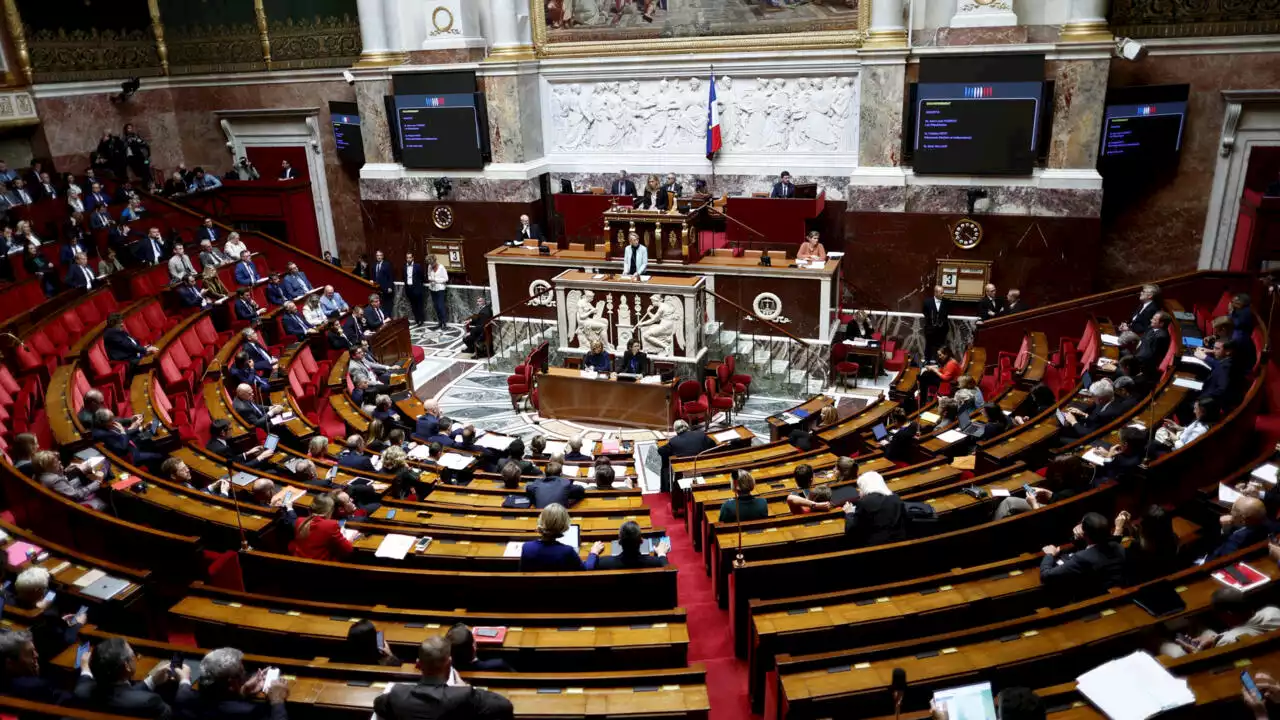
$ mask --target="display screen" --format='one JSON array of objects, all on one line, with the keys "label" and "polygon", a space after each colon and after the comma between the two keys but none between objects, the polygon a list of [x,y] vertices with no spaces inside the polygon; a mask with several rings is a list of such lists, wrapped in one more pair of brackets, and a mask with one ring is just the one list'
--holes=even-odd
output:
[{"label": "display screen", "polygon": [[1189,85],[1156,86],[1113,89],[1108,94],[1104,115],[1104,123],[1099,156],[1099,170],[1106,172],[1125,170],[1148,170],[1154,165],[1162,165],[1177,162],[1186,125],[1189,90]]},{"label": "display screen", "polygon": [[337,155],[342,162],[363,165],[364,161],[364,154],[359,109],[356,103],[335,101],[330,101],[329,108]]},{"label": "display screen", "polygon": [[484,164],[482,140],[475,93],[464,94],[412,95],[396,95],[394,100],[402,164],[411,168],[454,169],[481,169]]},{"label": "display screen", "polygon": [[920,80],[915,91],[911,116],[915,125],[911,129],[913,170],[919,174],[1008,175],[1030,175],[1036,163],[1044,99],[1043,56],[1036,55],[982,56],[929,59],[921,64]]}]

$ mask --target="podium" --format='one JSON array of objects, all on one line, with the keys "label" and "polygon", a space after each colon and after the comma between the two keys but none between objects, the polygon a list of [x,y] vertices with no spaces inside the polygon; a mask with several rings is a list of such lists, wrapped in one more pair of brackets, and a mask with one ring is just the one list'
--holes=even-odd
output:
[{"label": "podium", "polygon": [[658,261],[688,264],[697,262],[701,257],[696,231],[692,223],[695,214],[690,213],[635,210],[630,207],[612,207],[603,212],[604,230],[604,242],[609,258],[622,258],[630,231],[638,233],[642,244],[647,247],[650,262]]},{"label": "podium", "polygon": [[599,340],[612,355],[621,356],[631,339],[638,339],[651,360],[698,365],[706,353],[703,318],[706,311],[706,278],[700,275],[663,275],[641,276],[648,279],[623,278],[619,275],[566,270],[552,278],[556,304],[559,351],[565,356],[579,356],[588,353],[592,341]]},{"label": "podium", "polygon": [[410,335],[408,318],[397,317],[388,319],[369,339],[369,349],[371,353],[379,362],[389,365],[399,365],[407,358],[412,358],[412,343]]},{"label": "podium", "polygon": [[[807,221],[819,217],[825,206],[825,192],[815,198],[797,199],[731,197],[727,200],[724,213],[738,222],[727,223],[727,241],[732,244],[740,243],[750,248],[752,243],[769,242],[799,245],[804,240]],[[763,239],[747,230],[743,225],[753,228],[764,235]]]}]

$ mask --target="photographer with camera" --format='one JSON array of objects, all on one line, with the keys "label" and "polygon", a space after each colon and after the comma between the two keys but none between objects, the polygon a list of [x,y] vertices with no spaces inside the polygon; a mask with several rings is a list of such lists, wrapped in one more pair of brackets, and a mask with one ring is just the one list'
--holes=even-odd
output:
[{"label": "photographer with camera", "polygon": [[236,174],[239,180],[246,181],[260,179],[260,174],[257,168],[246,157],[242,156],[233,170]]}]

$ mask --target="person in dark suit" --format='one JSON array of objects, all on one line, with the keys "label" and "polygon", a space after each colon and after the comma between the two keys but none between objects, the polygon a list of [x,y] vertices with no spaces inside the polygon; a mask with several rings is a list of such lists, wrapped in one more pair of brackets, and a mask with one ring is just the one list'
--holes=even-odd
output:
[{"label": "person in dark suit", "polygon": [[1209,562],[1233,553],[1266,539],[1268,534],[1268,515],[1265,505],[1261,499],[1249,496],[1241,496],[1233,502],[1229,513],[1221,518],[1222,536],[1216,547],[1205,558]]},{"label": "person in dark suit", "polygon": [[935,285],[931,297],[925,299],[922,307],[923,317],[923,332],[925,339],[925,346],[924,357],[933,358],[938,348],[946,345],[949,332],[949,316],[950,304],[943,294],[943,289],[941,285]]},{"label": "person in dark suit", "polygon": [[1112,480],[1123,482],[1130,479],[1141,470],[1141,466],[1145,460],[1148,443],[1148,433],[1144,430],[1130,425],[1121,429],[1119,436],[1120,442],[1108,450],[1096,450],[1100,454],[1110,457],[1110,461],[1096,470],[1092,485],[1097,486]]},{"label": "person in dark suit", "polygon": [[671,464],[672,458],[681,458],[694,457],[705,451],[715,447],[716,443],[702,430],[690,429],[690,425],[685,420],[676,420],[672,427],[676,434],[670,438],[665,445],[661,446],[658,450],[662,462],[661,475],[661,491],[666,492],[670,491],[671,479]]},{"label": "person in dark suit", "polygon": [[[140,240],[134,234],[130,227],[127,223],[122,223],[117,226],[112,226],[108,233],[108,246],[113,249],[120,255],[124,255],[126,252],[132,254],[131,246]],[[91,219],[91,227],[98,228],[92,224],[92,217]]]},{"label": "person in dark suit", "polygon": [[619,545],[622,553],[615,555],[608,555],[598,559],[596,569],[605,570],[663,567],[668,564],[667,555],[670,548],[669,541],[665,538],[657,545],[652,554],[641,554],[640,550],[643,540],[642,530],[636,522],[628,521],[623,523],[619,530]]},{"label": "person in dark suit", "polygon": [[363,314],[365,325],[368,330],[376,331],[382,327],[389,318],[382,306],[382,298],[377,294],[371,294],[368,299],[368,303],[363,310]]},{"label": "person in dark suit", "polygon": [[371,280],[378,285],[381,296],[381,304],[385,307],[383,312],[390,313],[394,304],[394,274],[390,263],[385,260],[383,252],[379,249],[375,254],[375,260],[370,270]]},{"label": "person in dark suit", "polygon": [[534,480],[525,486],[525,493],[534,508],[542,509],[554,504],[564,507],[571,507],[585,497],[586,493],[584,488],[562,477],[563,465],[557,461],[553,460],[547,464],[545,476]]},{"label": "person in dark suit", "polygon": [[258,273],[257,268],[251,257],[249,251],[245,250],[240,253],[240,259],[235,268],[234,273],[234,278],[237,283],[242,286],[252,286],[258,283],[261,277]]},{"label": "person in dark suit", "polygon": [[206,216],[202,222],[202,226],[197,230],[196,237],[197,242],[208,240],[212,245],[216,245],[220,243],[219,233],[213,222],[212,218]]},{"label": "person in dark suit", "polygon": [[259,375],[253,365],[247,352],[240,350],[236,355],[231,366],[228,371],[229,376],[238,384],[247,384],[258,390],[267,391],[269,384],[266,379]]},{"label": "person in dark suit", "polygon": [[1233,296],[1230,305],[1231,309],[1228,316],[1232,322],[1234,329],[1232,339],[1239,342],[1251,338],[1255,323],[1255,316],[1251,307],[1251,299],[1249,295],[1244,293],[1240,293]]},{"label": "person in dark suit", "polygon": [[279,405],[266,406],[255,402],[253,398],[253,389],[251,385],[242,383],[236,387],[235,396],[232,406],[234,411],[246,422],[252,426],[264,429],[268,426],[269,419],[284,413],[284,407]]},{"label": "person in dark suit", "polygon": [[210,440],[205,444],[205,449],[226,460],[230,460],[253,467],[258,466],[274,453],[263,446],[254,447],[243,453],[235,452],[229,443],[231,426],[228,420],[220,418],[211,422],[209,430]]},{"label": "person in dark suit", "polygon": [[297,170],[286,160],[281,160],[281,170],[278,180],[288,180],[297,179],[299,176]]},{"label": "person in dark suit", "polygon": [[288,296],[281,282],[281,278],[279,273],[271,273],[267,283],[264,288],[264,291],[267,302],[272,305],[279,306],[284,305],[288,300]]},{"label": "person in dark suit", "polygon": [[1152,316],[1148,330],[1143,334],[1137,350],[1134,355],[1142,370],[1150,375],[1157,372],[1160,364],[1164,359],[1169,349],[1171,341],[1170,335],[1167,329],[1171,319],[1170,315],[1163,311],[1158,311]]},{"label": "person in dark suit", "polygon": [[1012,288],[1007,291],[1005,302],[1004,315],[1027,311],[1030,307],[1026,302],[1021,299],[1020,290]]},{"label": "person in dark suit", "polygon": [[82,405],[81,409],[77,414],[77,418],[83,428],[88,429],[92,429],[94,413],[99,409],[105,407],[105,398],[102,392],[97,389],[90,389],[84,393],[82,400]]},{"label": "person in dark suit", "polygon": [[619,360],[617,366],[617,372],[641,375],[651,374],[651,367],[649,358],[642,350],[642,346],[639,340],[633,339],[628,343],[626,352]]},{"label": "person in dark suit", "polygon": [[140,445],[144,440],[142,427],[143,419],[141,415],[134,415],[128,426],[119,421],[108,408],[100,408],[94,415],[92,438],[96,443],[100,443],[109,451],[118,456],[128,458],[135,464],[151,466],[164,460],[166,455],[145,450]]},{"label": "person in dark suit", "polygon": [[298,267],[295,263],[289,262],[286,267],[287,272],[283,278],[282,286],[286,296],[292,299],[295,299],[311,292],[314,288],[307,277]]},{"label": "person in dark suit", "polygon": [[69,268],[64,282],[66,286],[88,290],[93,289],[96,283],[96,278],[88,263],[88,256],[82,252],[74,256],[74,262]]},{"label": "person in dark suit", "polygon": [[253,298],[249,287],[240,287],[236,293],[236,298],[233,304],[233,310],[236,319],[242,321],[251,321],[259,316],[261,310]]},{"label": "person in dark suit", "polygon": [[365,344],[365,337],[366,327],[364,323],[364,316],[362,311],[357,305],[346,318],[340,323],[335,318],[332,322],[334,327],[338,329],[349,345],[353,347]]},{"label": "person in dark suit", "polygon": [[86,212],[93,212],[96,208],[106,206],[110,204],[110,199],[99,184],[95,182],[90,185],[90,190],[83,200],[84,207]]},{"label": "person in dark suit", "polygon": [[41,676],[38,654],[31,633],[24,630],[14,630],[0,635],[0,693],[25,700],[53,705],[66,705],[73,699],[72,695]]},{"label": "person in dark suit", "polygon": [[552,503],[542,508],[537,525],[539,539],[525,542],[522,547],[519,569],[522,572],[593,570],[598,561],[598,557],[605,545],[598,541],[592,546],[589,556],[585,561],[580,558],[578,548],[559,543],[559,538],[569,531],[571,524],[570,516],[565,506],[558,503]]},{"label": "person in dark suit", "polygon": [[339,466],[369,472],[376,472],[369,455],[365,454],[365,439],[356,433],[346,439],[346,448],[338,455],[337,462]]},{"label": "person in dark suit", "polygon": [[610,372],[612,364],[609,354],[606,351],[602,342],[596,340],[591,343],[589,351],[584,356],[582,360],[582,368],[587,369],[606,374]]},{"label": "person in dark suit", "polygon": [[846,324],[843,336],[838,338],[839,341],[857,338],[870,340],[874,338],[876,331],[868,313],[864,310],[859,310],[854,313],[850,322]]},{"label": "person in dark suit", "polygon": [[988,283],[984,289],[984,295],[979,304],[979,311],[978,315],[979,319],[983,321],[993,319],[1005,313],[1006,309],[1006,301],[997,295],[997,289],[995,285]]},{"label": "person in dark suit", "polygon": [[1217,342],[1212,350],[1212,355],[1202,358],[1211,368],[1200,392],[1200,397],[1213,398],[1222,408],[1233,408],[1242,400],[1249,369],[1236,366],[1235,357],[1240,344],[1235,341]]},{"label": "person in dark suit", "polygon": [[1113,539],[1111,525],[1103,515],[1093,512],[1085,515],[1080,525],[1079,538],[1087,547],[1063,558],[1067,547],[1048,545],[1043,548],[1044,556],[1041,563],[1041,584],[1066,598],[1077,599],[1089,597],[1103,593],[1109,588],[1121,585],[1123,581],[1124,563],[1124,553],[1120,544]]},{"label": "person in dark suit", "polygon": [[336,319],[327,321],[321,326],[320,330],[325,336],[328,346],[332,349],[338,351],[348,351],[355,346],[346,332],[344,327],[340,325]]},{"label": "person in dark suit", "polygon": [[[243,668],[243,653],[237,649],[224,647],[209,652],[200,661],[199,691],[187,687],[179,687],[174,703],[181,716],[190,720],[287,720],[286,702],[289,693],[288,683],[277,682],[263,689],[266,668],[260,669],[251,679]],[[261,688],[268,702],[266,706],[252,698]]]},{"label": "person in dark suit", "polygon": [[1091,407],[1087,413],[1076,407],[1065,407],[1064,417],[1067,425],[1064,429],[1064,435],[1079,438],[1088,435],[1117,419],[1132,406],[1117,400],[1113,384],[1109,380],[1103,379],[1094,382],[1089,388]]},{"label": "person in dark suit", "polygon": [[425,324],[424,292],[425,270],[422,264],[415,263],[413,253],[407,253],[403,278],[406,297],[416,324],[421,325]]},{"label": "person in dark suit", "polygon": [[902,500],[890,491],[882,476],[876,472],[868,472],[859,476],[856,482],[859,495],[857,499],[844,505],[845,519],[845,535],[856,547],[865,547],[905,540],[907,536],[907,519],[905,506]]},{"label": "person in dark suit", "polygon": [[106,329],[103,336],[104,346],[109,360],[117,362],[129,362],[131,373],[141,358],[159,352],[157,347],[140,344],[124,327],[124,320],[122,315],[118,313],[111,313],[106,322]]},{"label": "person in dark suit", "polygon": [[484,342],[485,327],[493,319],[493,312],[484,295],[476,298],[476,311],[467,320],[464,325],[464,335],[463,339],[465,351],[472,353],[476,357],[484,357],[489,350]]},{"label": "person in dark suit", "polygon": [[292,336],[296,341],[303,341],[311,332],[313,328],[297,310],[296,305],[291,301],[286,301],[283,306],[281,317],[283,331],[288,335]]},{"label": "person in dark suit", "polygon": [[23,257],[23,266],[29,275],[38,278],[46,297],[52,297],[56,291],[55,269],[52,264],[42,253],[39,245],[33,244],[27,244]]},{"label": "person in dark suit", "polygon": [[413,436],[420,441],[427,441],[435,436],[442,435],[442,430],[448,430],[444,426],[444,418],[437,401],[433,400],[428,400],[423,403],[424,412],[416,420]]},{"label": "person in dark suit", "polygon": [[662,188],[670,197],[678,197],[682,196],[683,186],[678,182],[675,173],[668,173],[665,178]]},{"label": "person in dark suit", "polygon": [[662,188],[656,175],[650,175],[647,181],[646,186],[639,196],[633,202],[634,207],[638,209],[665,211],[670,207],[670,197]]},{"label": "person in dark suit", "polygon": [[453,686],[448,684],[453,666],[452,656],[453,646],[445,635],[433,635],[422,642],[418,654],[418,665],[423,676],[416,684],[402,683],[394,684],[391,689],[375,698],[373,703],[375,714],[383,720],[444,720],[457,719],[510,720],[515,716],[511,702],[499,694],[469,685]]},{"label": "person in dark suit", "polygon": [[795,198],[795,187],[792,181],[791,174],[787,171],[782,171],[779,182],[775,183],[771,192],[770,197],[775,198]]},{"label": "person in dark suit", "polygon": [[634,182],[630,179],[626,170],[621,170],[609,189],[611,195],[621,195],[634,197],[636,194],[636,188]]},{"label": "person in dark suit", "polygon": [[197,277],[194,273],[186,276],[181,283],[176,288],[176,293],[183,306],[188,307],[201,307],[207,303],[202,290],[197,284]]},{"label": "person in dark suit", "polygon": [[1140,304],[1128,322],[1121,323],[1119,327],[1120,331],[1131,330],[1140,335],[1144,334],[1149,327],[1151,319],[1160,308],[1161,304],[1159,286],[1152,284],[1142,285],[1139,298]]},{"label": "person in dark suit", "polygon": [[190,683],[190,670],[184,666],[174,671],[166,662],[158,663],[144,680],[136,683],[132,680],[137,669],[136,655],[124,638],[112,637],[99,642],[92,650],[87,662],[82,657],[82,670],[74,692],[78,704],[89,710],[145,718],[167,720],[173,716],[173,711],[155,688],[173,681],[189,689]]},{"label": "person in dark suit", "polygon": [[470,627],[463,623],[455,623],[445,635],[451,646],[451,656],[454,668],[461,672],[512,672],[516,671],[508,663],[501,659],[478,659],[478,644]]},{"label": "person in dark suit", "polygon": [[158,228],[153,227],[149,230],[146,238],[134,244],[133,250],[136,258],[147,265],[157,265],[165,261],[166,255],[164,241]]},{"label": "person in dark suit", "polygon": [[526,240],[536,240],[539,245],[545,243],[546,239],[540,227],[536,224],[531,223],[529,215],[521,215],[519,219],[520,223],[515,240],[518,243],[522,243]]}]

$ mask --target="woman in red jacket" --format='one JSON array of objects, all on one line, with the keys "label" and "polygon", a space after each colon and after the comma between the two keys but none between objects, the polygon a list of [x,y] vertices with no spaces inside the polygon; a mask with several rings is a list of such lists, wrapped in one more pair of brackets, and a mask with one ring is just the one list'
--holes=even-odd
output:
[{"label": "woman in red jacket", "polygon": [[295,539],[289,544],[292,554],[299,557],[317,560],[338,560],[344,558],[353,552],[353,545],[343,534],[339,522],[332,519],[335,506],[333,498],[328,495],[321,495],[316,497],[311,506],[311,515],[295,520]]},{"label": "woman in red jacket", "polygon": [[[919,401],[922,405],[928,402],[928,389],[935,389],[939,395],[949,395],[956,389],[949,385],[955,382],[963,370],[950,348],[942,345],[936,352],[937,363],[926,364],[918,376],[918,384],[920,391]],[[948,386],[942,387],[945,382]]]}]

